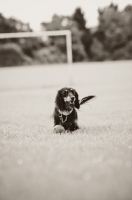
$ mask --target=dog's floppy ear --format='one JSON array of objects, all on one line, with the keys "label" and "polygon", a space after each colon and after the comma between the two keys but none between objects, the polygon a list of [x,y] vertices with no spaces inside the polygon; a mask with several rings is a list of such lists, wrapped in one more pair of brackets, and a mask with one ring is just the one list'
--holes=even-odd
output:
[{"label": "dog's floppy ear", "polygon": [[55,101],[55,102],[58,109],[63,110],[63,104],[64,104],[62,96],[59,90],[56,96]]},{"label": "dog's floppy ear", "polygon": [[78,97],[79,99],[78,94],[75,90],[75,98],[76,98],[75,102],[75,106],[78,110],[80,107],[79,101]]}]

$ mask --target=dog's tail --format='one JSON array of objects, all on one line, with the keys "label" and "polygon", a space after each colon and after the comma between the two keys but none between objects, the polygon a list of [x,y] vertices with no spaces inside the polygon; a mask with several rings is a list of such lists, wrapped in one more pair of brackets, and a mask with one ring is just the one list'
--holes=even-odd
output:
[{"label": "dog's tail", "polygon": [[79,101],[79,105],[85,104],[85,103],[93,98],[95,98],[95,96],[87,96],[83,98]]}]

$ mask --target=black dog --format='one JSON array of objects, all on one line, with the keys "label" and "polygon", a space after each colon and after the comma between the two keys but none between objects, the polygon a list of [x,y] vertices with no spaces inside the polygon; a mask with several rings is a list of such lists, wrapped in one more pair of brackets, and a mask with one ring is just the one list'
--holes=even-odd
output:
[{"label": "black dog", "polygon": [[75,89],[71,88],[65,88],[67,87],[60,89],[57,94],[55,101],[55,107],[53,117],[54,115],[54,126],[58,125],[62,125],[65,129],[65,130],[69,131],[73,131],[79,129],[77,122],[78,118],[76,109],[79,109],[81,105],[85,103],[89,100],[93,98],[94,98],[94,96],[90,96],[82,98],[79,102],[79,99],[78,94]]}]

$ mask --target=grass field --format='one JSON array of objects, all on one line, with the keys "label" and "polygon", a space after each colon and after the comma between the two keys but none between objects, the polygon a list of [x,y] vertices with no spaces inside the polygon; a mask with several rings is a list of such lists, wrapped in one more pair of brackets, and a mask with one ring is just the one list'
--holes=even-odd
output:
[{"label": "grass field", "polygon": [[69,73],[67,65],[37,66],[32,67],[4,68],[0,68],[0,200],[132,200],[132,61],[127,62],[114,62],[94,63],[74,64],[72,69],[73,73],[73,87],[78,91],[80,98],[90,94],[98,96],[87,105],[81,107],[80,112],[78,110],[80,130],[70,133],[66,133],[61,135],[53,133],[53,120],[51,116],[53,111],[55,97],[57,90],[64,86],[69,85]]}]

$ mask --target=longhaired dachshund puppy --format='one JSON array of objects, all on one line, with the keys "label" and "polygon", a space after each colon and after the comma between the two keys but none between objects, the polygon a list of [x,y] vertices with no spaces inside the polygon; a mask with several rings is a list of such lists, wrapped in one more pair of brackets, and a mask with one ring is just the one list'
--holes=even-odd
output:
[{"label": "longhaired dachshund puppy", "polygon": [[82,98],[79,102],[79,98],[78,94],[75,89],[71,88],[69,88],[65,87],[65,88],[60,89],[57,94],[55,100],[55,107],[53,115],[54,119],[54,126],[58,125],[62,125],[65,129],[65,130],[69,131],[73,131],[79,129],[79,127],[77,123],[78,117],[76,109],[79,109],[81,105],[85,103],[89,100],[93,98],[95,96],[89,96]]}]

